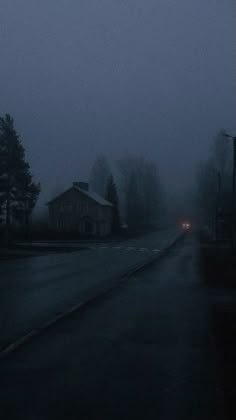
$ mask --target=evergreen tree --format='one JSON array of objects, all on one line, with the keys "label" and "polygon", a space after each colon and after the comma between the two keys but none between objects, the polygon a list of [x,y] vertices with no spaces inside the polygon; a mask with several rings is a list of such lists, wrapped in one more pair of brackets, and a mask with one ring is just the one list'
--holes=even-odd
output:
[{"label": "evergreen tree", "polygon": [[40,185],[33,182],[29,164],[25,160],[25,150],[14,127],[14,120],[8,113],[5,116],[0,118],[0,201],[5,214],[6,228],[6,235],[8,241],[11,223],[13,218],[17,219],[27,224],[30,215],[36,203],[40,190]]},{"label": "evergreen tree", "polygon": [[119,206],[117,190],[116,185],[114,181],[114,179],[112,175],[111,174],[107,182],[106,199],[113,204],[112,213],[112,233],[119,233],[120,229],[120,221]]}]

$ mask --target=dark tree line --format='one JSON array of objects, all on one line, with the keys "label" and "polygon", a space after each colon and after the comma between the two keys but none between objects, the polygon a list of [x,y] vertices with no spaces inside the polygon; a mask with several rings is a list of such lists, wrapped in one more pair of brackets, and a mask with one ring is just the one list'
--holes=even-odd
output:
[{"label": "dark tree line", "polygon": [[118,165],[121,177],[121,189],[123,193],[124,201],[124,211],[127,223],[130,228],[137,228],[143,226],[157,225],[160,222],[161,210],[163,202],[159,173],[156,164],[153,162],[140,157],[134,157],[132,156],[119,160]]},{"label": "dark tree line", "polygon": [[197,191],[196,195],[197,199],[197,205],[199,217],[199,222],[207,227],[213,236],[225,236],[229,235],[231,213],[232,191],[232,144],[225,136],[224,130],[222,130],[214,137],[210,150],[208,159],[207,159],[199,165],[197,173]]},{"label": "dark tree line", "polygon": [[118,171],[117,175],[118,183],[115,182],[108,161],[104,156],[100,156],[95,161],[90,174],[90,184],[92,189],[113,203],[113,232],[117,232],[120,228],[120,218],[127,224],[130,229],[134,229],[145,226],[157,225],[160,220],[161,211],[163,204],[162,192],[158,170],[155,163],[140,157],[136,157],[132,156],[118,160],[117,165]]},{"label": "dark tree line", "polygon": [[18,134],[15,129],[13,119],[8,113],[4,117],[0,117],[0,210],[1,218],[5,226],[7,240],[8,240],[11,226],[14,221],[24,225],[26,229],[29,224],[30,217],[37,201],[40,191],[40,185],[34,182],[30,169],[30,165],[25,159],[25,150]]}]

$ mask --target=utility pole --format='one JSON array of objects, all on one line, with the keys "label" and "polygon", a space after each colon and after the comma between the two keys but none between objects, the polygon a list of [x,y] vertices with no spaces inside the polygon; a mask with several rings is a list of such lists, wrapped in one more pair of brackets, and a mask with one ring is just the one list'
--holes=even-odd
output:
[{"label": "utility pole", "polygon": [[236,208],[236,136],[232,136],[228,134],[224,134],[224,136],[232,139],[233,141],[233,170],[232,189],[232,218],[231,222],[232,230],[232,238],[231,236],[232,242],[232,252],[234,253],[236,249],[236,222],[235,218]]}]

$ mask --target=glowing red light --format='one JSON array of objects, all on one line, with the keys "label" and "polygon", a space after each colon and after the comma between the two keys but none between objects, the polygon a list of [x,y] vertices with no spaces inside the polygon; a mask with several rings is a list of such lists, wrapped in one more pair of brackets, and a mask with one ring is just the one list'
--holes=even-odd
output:
[{"label": "glowing red light", "polygon": [[185,230],[189,230],[191,226],[191,224],[190,223],[185,221],[186,222],[182,222],[182,229]]}]

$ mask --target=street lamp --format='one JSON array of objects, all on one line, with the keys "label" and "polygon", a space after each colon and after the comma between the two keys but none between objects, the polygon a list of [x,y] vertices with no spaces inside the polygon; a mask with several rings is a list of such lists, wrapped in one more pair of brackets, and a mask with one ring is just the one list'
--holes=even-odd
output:
[{"label": "street lamp", "polygon": [[226,133],[225,132],[224,136],[233,140],[233,170],[232,189],[232,250],[234,253],[236,246],[235,248],[236,242],[235,221],[235,214],[236,194],[236,136],[232,136]]}]

